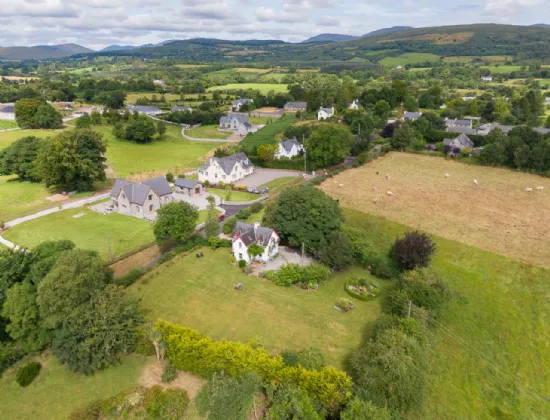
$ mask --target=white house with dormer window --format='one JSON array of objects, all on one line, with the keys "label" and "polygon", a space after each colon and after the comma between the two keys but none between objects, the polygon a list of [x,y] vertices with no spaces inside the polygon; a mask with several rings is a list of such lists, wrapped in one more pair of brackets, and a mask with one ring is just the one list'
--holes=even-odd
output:
[{"label": "white house with dormer window", "polygon": [[211,184],[216,184],[221,181],[224,183],[233,183],[253,173],[254,171],[254,167],[252,163],[244,153],[240,152],[223,158],[210,158],[206,164],[198,168],[198,178],[200,182],[204,182],[208,181]]},{"label": "white house with dormer window", "polygon": [[[253,261],[257,261],[266,262],[275,257],[278,253],[278,246],[281,239],[274,229],[260,226],[258,222],[254,223],[253,225],[238,221],[235,226],[233,233],[232,251],[237,261],[244,260],[248,264]],[[262,255],[257,256],[252,259],[248,254],[248,249],[253,243],[263,247],[264,251]]]},{"label": "white house with dormer window", "polygon": [[360,106],[360,104],[358,100],[355,100],[349,105],[348,109],[353,110],[359,110]]},{"label": "white house with dormer window", "polygon": [[277,151],[275,153],[275,158],[279,159],[284,158],[291,158],[300,154],[304,149],[302,145],[298,142],[296,138],[292,138],[279,143]]},{"label": "white house with dormer window", "polygon": [[334,116],[334,107],[328,108],[324,108],[322,106],[318,112],[318,121],[325,120]]}]

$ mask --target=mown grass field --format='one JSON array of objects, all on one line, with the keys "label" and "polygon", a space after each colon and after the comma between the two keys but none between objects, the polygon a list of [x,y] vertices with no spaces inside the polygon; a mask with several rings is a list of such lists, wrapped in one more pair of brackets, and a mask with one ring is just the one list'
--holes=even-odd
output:
[{"label": "mown grass field", "polygon": [[52,137],[61,130],[34,130],[31,129],[27,130],[17,130],[4,132],[0,132],[0,150],[7,147],[12,143],[17,140],[24,137],[31,136],[42,138]]},{"label": "mown grass field", "polygon": [[[97,250],[104,260],[109,260],[109,237],[111,250],[113,257],[119,256],[133,250],[154,240],[152,223],[130,216],[114,213],[106,215],[95,212],[86,208],[65,210],[22,223],[7,230],[3,235],[8,240],[27,249],[33,248],[43,242],[48,241],[66,239],[73,241],[78,248]],[[78,218],[72,217],[80,214],[84,215]]]},{"label": "mown grass field", "polygon": [[196,142],[185,140],[181,135],[181,127],[169,125],[164,140],[154,140],[150,143],[142,144],[116,139],[112,134],[112,126],[104,125],[94,129],[103,134],[108,141],[108,145],[106,155],[109,166],[113,168],[114,172],[113,176],[126,177],[134,174],[147,173],[151,175],[164,174],[169,171],[176,173],[181,173],[195,169],[203,163],[206,155],[221,144],[210,142]]},{"label": "mown grass field", "polygon": [[23,388],[19,386],[15,380],[15,369],[10,369],[0,379],[0,393],[2,400],[2,417],[6,419],[32,420],[39,419],[67,419],[73,410],[82,407],[95,400],[108,398],[135,386],[139,384],[139,379],[145,366],[152,360],[143,356],[133,355],[123,357],[120,364],[90,376],[70,372],[52,356],[43,356],[38,359],[42,364],[42,369],[36,380],[27,387]]},{"label": "mown grass field", "polygon": [[516,71],[520,71],[522,67],[523,66],[513,65],[497,65],[489,67],[491,73],[510,73]]},{"label": "mown grass field", "polygon": [[[399,153],[392,153],[360,168],[346,171],[323,183],[322,188],[334,197],[339,199],[342,206],[370,213],[436,234],[531,263],[550,267],[550,179],[510,170],[464,164],[436,157]],[[524,188],[544,186],[544,192],[525,193]],[[383,175],[388,173],[391,177],[388,182]],[[393,197],[386,196],[387,191],[393,192]],[[480,182],[478,186],[473,184],[474,178]],[[379,197],[378,203],[373,203],[374,197]],[[449,178],[445,178],[445,173],[451,174]],[[343,188],[338,188],[338,184],[343,184]]]},{"label": "mown grass field", "polygon": [[283,84],[272,84],[250,83],[241,83],[239,84],[229,84],[221,86],[215,86],[208,88],[209,92],[217,90],[222,91],[238,90],[242,89],[244,90],[249,89],[258,90],[262,94],[266,94],[272,90],[276,93],[286,93],[288,90],[287,85]]},{"label": "mown grass field", "polygon": [[16,122],[12,120],[0,120],[0,129],[6,129],[17,128],[18,126]]},{"label": "mown grass field", "polygon": [[232,135],[232,132],[226,131],[218,131],[218,125],[200,125],[202,126],[185,131],[185,134],[191,137],[200,138],[210,138],[223,140],[226,139]]},{"label": "mown grass field", "polygon": [[134,104],[140,98],[144,98],[151,99],[154,94],[159,101],[162,95],[166,100],[172,102],[180,100],[181,96],[182,95],[170,93],[147,93],[139,92],[137,93],[128,93],[126,99],[126,104]]},{"label": "mown grass field", "polygon": [[[232,265],[232,255],[227,248],[214,251],[203,247],[204,258],[197,259],[195,255],[181,256],[146,275],[128,289],[130,294],[141,299],[142,305],[153,319],[162,318],[194,328],[216,339],[227,339],[246,343],[250,340],[258,340],[269,351],[274,353],[286,349],[300,349],[307,346],[314,346],[323,350],[328,364],[342,368],[347,355],[359,344],[366,324],[380,315],[382,298],[367,302],[357,301],[355,310],[345,315],[332,308],[338,298],[347,296],[343,289],[346,278],[352,274],[360,274],[363,270],[355,269],[332,277],[315,292],[306,292],[298,289],[275,286],[269,281],[246,275]],[[232,287],[241,281],[245,287],[243,292],[235,292]]]},{"label": "mown grass field", "polygon": [[241,143],[248,151],[261,144],[275,144],[277,140],[276,136],[282,133],[296,121],[296,117],[287,116],[274,120],[274,121],[255,133],[248,134]]},{"label": "mown grass field", "polygon": [[[454,241],[436,237],[437,248],[432,266],[440,272],[452,291],[452,301],[434,325],[435,347],[430,356],[424,402],[406,416],[412,419],[487,419],[491,418],[512,419],[537,419],[550,418],[550,405],[547,398],[550,393],[550,307],[548,303],[550,297],[549,270],[536,267]],[[381,250],[389,250],[394,240],[410,228],[375,216],[352,210],[345,210],[346,223],[364,230]],[[435,210],[426,205],[426,210],[433,215]]]},{"label": "mown grass field", "polygon": [[415,64],[427,62],[436,62],[440,59],[438,55],[427,53],[407,53],[401,55],[397,57],[386,57],[378,62],[384,66],[391,67],[404,66],[408,64]]},{"label": "mown grass field", "polygon": [[220,197],[224,200],[229,202],[246,202],[255,200],[261,197],[261,195],[240,191],[231,191],[231,196],[228,201],[226,198],[226,193],[224,190],[213,188],[207,188],[207,192],[214,194]]}]

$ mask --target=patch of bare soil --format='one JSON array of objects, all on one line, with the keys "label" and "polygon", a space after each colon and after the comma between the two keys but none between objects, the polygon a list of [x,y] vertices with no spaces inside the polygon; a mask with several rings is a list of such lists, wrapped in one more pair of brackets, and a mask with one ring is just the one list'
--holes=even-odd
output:
[{"label": "patch of bare soil", "polygon": [[263,108],[256,109],[255,108],[254,113],[278,113],[280,110],[278,108],[274,107],[261,107]]},{"label": "patch of bare soil", "polygon": [[54,194],[54,195],[46,197],[46,200],[54,202],[63,201],[68,199],[69,197],[68,195],[62,194]]},{"label": "patch of bare soil", "polygon": [[171,388],[182,389],[186,391],[191,399],[195,398],[195,397],[202,388],[206,382],[204,379],[186,372],[178,371],[178,375],[175,380],[174,380],[168,384],[163,383],[161,379],[163,370],[163,364],[155,361],[145,367],[139,380],[139,384],[148,388],[157,385],[164,389]]},{"label": "patch of bare soil", "polygon": [[110,268],[113,269],[115,278],[121,277],[127,274],[131,269],[136,268],[141,268],[145,266],[157,258],[161,255],[159,247],[155,246],[152,246],[112,265]]}]

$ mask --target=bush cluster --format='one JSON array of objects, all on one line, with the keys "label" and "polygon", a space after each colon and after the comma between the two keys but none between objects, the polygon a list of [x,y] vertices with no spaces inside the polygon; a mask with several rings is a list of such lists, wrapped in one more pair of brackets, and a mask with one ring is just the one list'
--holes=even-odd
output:
[{"label": "bush cluster", "polygon": [[38,375],[41,369],[41,364],[38,362],[30,362],[18,370],[16,376],[16,381],[21,387],[25,387],[31,384]]},{"label": "bush cluster", "polygon": [[319,284],[327,280],[330,274],[329,270],[325,265],[315,263],[304,267],[298,264],[288,264],[284,265],[277,271],[270,270],[265,273],[266,278],[279,286],[283,286],[287,287],[294,284],[298,284],[303,287],[312,289],[317,288]]},{"label": "bush cluster", "polygon": [[13,343],[0,343],[0,378],[5,370],[6,370],[16,362],[23,357],[24,353],[22,349],[17,345]]},{"label": "bush cluster", "polygon": [[172,364],[170,361],[166,361],[163,368],[163,373],[161,379],[163,383],[169,383],[173,381],[177,376],[178,375],[177,370]]},{"label": "bush cluster", "polygon": [[231,248],[232,246],[232,241],[228,239],[223,239],[214,236],[209,238],[208,242],[211,248],[215,250],[215,249],[220,248]]},{"label": "bush cluster", "polygon": [[145,274],[145,270],[138,268],[133,268],[125,275],[119,278],[114,279],[112,283],[126,287],[132,284]]},{"label": "bush cluster", "polygon": [[300,366],[285,366],[282,356],[271,356],[262,348],[255,348],[250,345],[240,343],[224,341],[215,341],[208,337],[204,336],[197,331],[161,320],[159,320],[156,325],[168,347],[167,358],[179,369],[208,378],[213,373],[222,371],[231,376],[238,377],[246,372],[252,371],[257,373],[262,379],[265,384],[286,381],[307,392],[311,397],[316,398],[324,409],[331,411],[342,406],[350,398],[351,379],[345,372],[339,371],[331,367],[325,367],[315,371],[307,370]]},{"label": "bush cluster", "polygon": [[244,220],[248,219],[251,215],[259,212],[264,208],[264,204],[260,202],[259,202],[252,204],[249,208],[239,210],[234,217],[239,220]]},{"label": "bush cluster", "polygon": [[418,231],[406,232],[404,238],[396,239],[392,249],[392,255],[401,268],[408,270],[414,269],[416,267],[427,267],[430,263],[432,254],[435,252],[436,247],[431,237],[426,233]]},{"label": "bush cluster", "polygon": [[354,298],[359,300],[366,301],[371,300],[378,296],[379,293],[377,285],[369,279],[360,277],[353,277],[346,280],[344,288],[347,294]]}]

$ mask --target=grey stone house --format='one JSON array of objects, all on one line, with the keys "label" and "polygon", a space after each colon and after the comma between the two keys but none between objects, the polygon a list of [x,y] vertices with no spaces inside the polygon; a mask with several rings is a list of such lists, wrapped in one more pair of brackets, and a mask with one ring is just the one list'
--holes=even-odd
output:
[{"label": "grey stone house", "polygon": [[247,105],[251,103],[253,103],[253,99],[241,98],[242,99],[238,99],[232,102],[232,111],[239,112],[241,108],[243,105]]},{"label": "grey stone house", "polygon": [[148,220],[155,220],[157,211],[163,206],[173,201],[172,190],[165,177],[161,176],[137,183],[121,179],[117,179],[111,193],[111,206],[112,210],[122,214],[129,215]]},{"label": "grey stone house", "polygon": [[284,111],[286,112],[290,111],[294,112],[296,111],[305,112],[307,109],[307,103],[305,102],[287,102],[284,106]]},{"label": "grey stone house", "polygon": [[220,119],[220,129],[225,130],[230,130],[242,136],[244,136],[249,133],[252,128],[247,116],[242,114],[231,114],[231,113],[227,116],[222,116]]},{"label": "grey stone house", "polygon": [[461,133],[457,138],[453,139],[449,139],[447,138],[443,140],[443,144],[450,147],[462,149],[467,148],[465,147],[472,149],[474,145],[473,141],[465,134]]},{"label": "grey stone house", "polygon": [[203,184],[196,180],[191,180],[186,178],[182,178],[178,177],[175,183],[175,188],[174,192],[177,193],[192,197],[192,196],[201,195],[206,192],[206,188]]},{"label": "grey stone house", "polygon": [[414,121],[421,117],[422,113],[420,112],[404,112],[404,114],[403,119],[406,121]]}]

